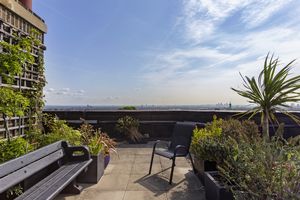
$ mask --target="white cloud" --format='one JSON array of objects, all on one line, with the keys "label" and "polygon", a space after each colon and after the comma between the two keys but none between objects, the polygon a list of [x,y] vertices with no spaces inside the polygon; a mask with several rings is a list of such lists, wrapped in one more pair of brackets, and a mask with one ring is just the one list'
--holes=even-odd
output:
[{"label": "white cloud", "polygon": [[255,0],[250,3],[243,12],[242,18],[243,22],[245,22],[248,27],[251,28],[258,26],[267,20],[278,11],[284,7],[286,5],[292,1],[293,0],[262,0],[264,1],[259,0]]},{"label": "white cloud", "polygon": [[214,0],[183,0],[183,13],[181,18],[179,19],[181,24],[185,27],[185,39],[189,41],[199,43],[213,37],[214,32],[216,31],[219,24],[223,22],[234,13],[237,11],[241,11],[241,17],[240,21],[244,23],[246,27],[250,28],[254,28],[260,25],[274,15],[278,11],[293,0],[230,0],[226,1]]},{"label": "white cloud", "polygon": [[69,88],[53,89],[55,88],[49,88],[44,90],[44,95],[45,93],[46,98],[50,98],[56,96],[54,97],[61,96],[69,96],[74,97],[83,96],[85,92],[84,90],[72,90]]},{"label": "white cloud", "polygon": [[[278,24],[274,23],[272,17],[287,6],[292,0],[270,0],[266,1],[254,0],[215,1],[211,0],[183,0],[183,14],[179,21],[177,29],[184,30],[184,40],[189,42],[185,46],[167,50],[162,52],[158,52],[154,63],[148,65],[142,78],[149,83],[149,93],[165,96],[165,99],[176,99],[177,103],[181,101],[181,96],[195,98],[186,103],[191,103],[196,99],[203,103],[211,103],[213,98],[218,102],[230,100],[245,102],[230,90],[230,87],[239,87],[242,83],[238,73],[249,76],[257,76],[262,66],[264,58],[268,52],[275,53],[275,56],[279,56],[283,64],[286,64],[293,59],[299,58],[300,46],[300,20],[292,15]],[[237,13],[239,13],[238,18],[234,20],[240,24],[241,30],[229,33],[223,30],[222,23]],[[293,70],[300,73],[299,66]],[[261,25],[268,22],[272,22],[262,27]],[[293,14],[293,9],[289,11]]]}]

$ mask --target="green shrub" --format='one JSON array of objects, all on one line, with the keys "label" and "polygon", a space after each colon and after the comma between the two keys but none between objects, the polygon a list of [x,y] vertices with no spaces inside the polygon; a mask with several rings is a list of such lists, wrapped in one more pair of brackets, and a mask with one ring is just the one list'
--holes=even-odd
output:
[{"label": "green shrub", "polygon": [[33,150],[33,147],[23,138],[20,137],[18,138],[13,139],[9,142],[5,140],[1,141],[0,142],[0,163],[2,163],[12,159],[16,158],[25,154]]},{"label": "green shrub", "polygon": [[218,119],[214,115],[213,122],[209,123],[204,128],[198,129],[197,127],[194,131],[191,146],[191,150],[197,158],[204,160],[214,161],[218,163],[222,163],[224,159],[228,156],[232,156],[235,151],[235,145],[242,141],[251,142],[261,141],[261,137],[258,130],[258,126],[253,122],[248,120],[240,122],[240,121],[233,119],[226,120]]},{"label": "green shrub", "polygon": [[39,139],[39,146],[44,146],[55,142],[60,140],[64,140],[68,142],[69,144],[74,145],[80,145],[81,143],[81,135],[79,131],[72,128],[67,125],[66,121],[62,120],[60,120],[56,117],[52,117],[46,116],[44,120],[44,124],[45,128],[48,132],[44,134],[37,134],[35,139]]},{"label": "green shrub", "polygon": [[253,142],[260,141],[261,139],[261,135],[259,131],[258,127],[255,123],[255,122],[249,120],[241,121],[234,119],[228,119],[230,120],[226,120],[221,124],[222,134],[223,136],[227,138],[227,137],[231,137],[238,141],[239,143],[240,141]]},{"label": "green shrub", "polygon": [[[230,185],[233,185],[240,190],[244,191],[244,199],[262,200],[267,199],[300,199],[300,156],[299,147],[292,145],[281,139],[279,140],[273,137],[271,142],[259,142],[251,143],[243,141],[238,143],[235,147],[235,155],[228,157],[218,166],[221,176],[225,178]],[[233,190],[234,195],[238,197],[239,193],[238,190]]]},{"label": "green shrub", "polygon": [[118,109],[120,110],[137,110],[135,106],[124,106],[120,108]]},{"label": "green shrub", "polygon": [[117,120],[116,128],[119,132],[123,133],[126,137],[130,139],[131,141],[136,142],[140,141],[143,137],[143,135],[138,131],[139,125],[139,121],[136,119],[130,116],[125,116]]},{"label": "green shrub", "polygon": [[191,144],[191,150],[194,155],[198,158],[204,160],[214,161],[219,162],[223,155],[223,145],[220,143],[221,139],[222,130],[221,126],[224,120],[220,119],[219,118],[218,120],[216,116],[214,116],[213,121],[205,126],[205,128],[195,128],[193,132],[193,138]]}]

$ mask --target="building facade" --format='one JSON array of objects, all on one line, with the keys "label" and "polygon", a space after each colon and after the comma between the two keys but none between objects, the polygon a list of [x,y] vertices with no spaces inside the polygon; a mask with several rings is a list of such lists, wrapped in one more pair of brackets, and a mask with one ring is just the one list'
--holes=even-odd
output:
[{"label": "building facade", "polygon": [[[45,82],[44,71],[39,68],[40,65],[43,65],[44,51],[46,49],[44,43],[44,35],[47,31],[47,27],[43,19],[32,11],[32,0],[0,0],[0,41],[4,41],[11,44],[14,42],[14,37],[25,37],[30,35],[39,41],[39,45],[33,45],[31,55],[34,56],[34,63],[29,65],[23,66],[22,74],[18,76],[15,76],[13,84],[7,84],[4,79],[0,76],[0,87],[11,87],[24,93],[30,93],[35,94],[31,91],[38,90],[42,94],[42,88],[35,87],[38,83]],[[23,135],[31,122],[29,110],[24,117],[20,117],[16,116],[8,119],[8,125],[11,137]],[[0,113],[0,139],[6,138],[5,137],[4,119]],[[3,53],[2,47],[0,52]],[[34,35],[32,34],[34,29]]]}]

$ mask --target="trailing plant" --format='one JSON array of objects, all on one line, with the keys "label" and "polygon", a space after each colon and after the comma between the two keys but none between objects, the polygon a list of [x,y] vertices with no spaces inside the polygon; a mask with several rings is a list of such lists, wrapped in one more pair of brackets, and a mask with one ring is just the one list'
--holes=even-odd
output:
[{"label": "trailing plant", "polygon": [[279,59],[274,59],[272,55],[270,59],[268,54],[265,59],[263,70],[260,73],[257,80],[254,77],[250,78],[246,76],[244,77],[241,75],[244,84],[245,90],[242,90],[231,88],[240,95],[248,99],[248,102],[255,104],[255,107],[245,112],[243,115],[247,115],[250,114],[250,118],[259,113],[261,113],[261,123],[263,130],[263,135],[265,140],[268,141],[269,139],[269,123],[279,123],[275,115],[275,111],[279,111],[285,114],[290,117],[299,124],[300,120],[296,115],[294,115],[283,109],[284,108],[288,107],[287,103],[292,102],[296,102],[300,101],[300,95],[299,91],[300,87],[300,75],[290,77],[290,72],[295,60],[292,61],[285,66],[281,69],[277,71],[279,64]]},{"label": "trailing plant", "polygon": [[14,39],[14,44],[10,44],[4,41],[1,41],[0,44],[1,47],[3,52],[0,55],[0,75],[6,82],[11,84],[14,80],[16,76],[20,76],[23,70],[23,65],[29,64],[33,64],[34,60],[34,58],[31,54],[32,45],[31,40],[31,38],[27,37],[19,37],[15,36]]},{"label": "trailing plant", "polygon": [[24,116],[25,111],[28,109],[29,103],[28,99],[25,97],[19,92],[12,90],[14,89],[8,88],[0,87],[0,112],[2,115],[4,122],[4,124],[6,135],[7,140],[10,141],[10,133],[8,127],[8,118],[10,118],[16,115],[21,117]]},{"label": "trailing plant", "polygon": [[125,116],[117,120],[116,128],[117,130],[122,133],[132,141],[135,142],[139,142],[143,137],[143,135],[139,132],[138,127],[139,129],[139,121],[136,119],[130,116]]},{"label": "trailing plant", "polygon": [[[41,43],[36,36],[40,34],[37,30],[33,29],[30,35],[26,36],[22,36],[14,35],[12,44],[2,41],[0,43],[1,48],[0,59],[0,76],[7,85],[3,87],[11,88],[11,84],[13,84],[16,79],[16,76],[20,78],[24,70],[29,66],[33,65],[35,58],[31,53],[34,46],[39,47]],[[15,90],[11,89],[4,89],[0,88],[5,96],[11,98],[2,99],[2,103],[6,104],[5,101],[9,104],[16,110],[22,111],[20,116],[24,115],[25,110],[27,111],[26,115],[28,115],[31,123],[30,126],[34,125],[41,117],[41,113],[43,105],[43,95],[42,90],[45,84],[44,76],[43,71],[44,65],[42,56],[40,54],[38,64],[38,69],[40,73],[39,78],[32,86],[32,90],[28,90],[20,92],[16,92]],[[6,136],[9,141],[10,137],[6,120],[7,114],[3,113],[3,117],[5,122]],[[18,115],[18,113],[14,113],[14,115]]]}]

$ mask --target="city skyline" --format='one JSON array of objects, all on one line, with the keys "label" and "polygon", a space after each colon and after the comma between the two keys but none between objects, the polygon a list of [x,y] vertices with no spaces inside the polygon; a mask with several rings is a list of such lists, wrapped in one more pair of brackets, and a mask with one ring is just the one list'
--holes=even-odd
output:
[{"label": "city skyline", "polygon": [[[229,1],[225,3],[208,0],[142,1],[135,0],[125,1],[100,1],[92,0],[85,4],[80,4],[70,1],[48,0],[50,1],[35,1],[33,7],[34,12],[43,17],[48,25],[48,32],[45,38],[47,49],[45,57],[46,76],[48,83],[44,91],[48,105],[100,105],[129,104],[136,105],[155,104],[168,105],[177,104],[181,105],[194,104],[216,104],[220,102],[231,102],[235,104],[246,104],[246,100],[236,94],[229,87],[242,88],[242,82],[238,72],[248,76],[257,76],[262,67],[264,59],[268,52],[273,53],[280,58],[283,64],[299,58],[300,42],[300,20],[297,16],[300,10],[300,2],[295,0],[257,1]],[[296,74],[300,73],[299,61],[298,60],[292,72]]]}]

